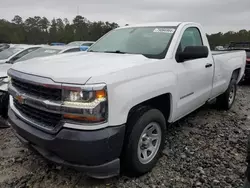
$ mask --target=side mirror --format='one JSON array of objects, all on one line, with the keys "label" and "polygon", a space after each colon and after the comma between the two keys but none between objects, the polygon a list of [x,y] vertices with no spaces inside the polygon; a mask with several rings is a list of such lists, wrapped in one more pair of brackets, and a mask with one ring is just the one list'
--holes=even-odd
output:
[{"label": "side mirror", "polygon": [[204,58],[208,57],[209,51],[207,46],[189,46],[185,47],[185,48],[183,52],[179,52],[176,56],[176,61],[180,63],[185,61],[188,60],[203,58]]}]

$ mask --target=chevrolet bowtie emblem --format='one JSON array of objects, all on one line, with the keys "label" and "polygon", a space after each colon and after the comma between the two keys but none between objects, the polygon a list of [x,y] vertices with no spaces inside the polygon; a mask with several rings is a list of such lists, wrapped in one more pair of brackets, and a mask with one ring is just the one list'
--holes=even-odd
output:
[{"label": "chevrolet bowtie emblem", "polygon": [[15,97],[17,101],[21,104],[24,104],[24,96],[20,95],[18,95]]}]

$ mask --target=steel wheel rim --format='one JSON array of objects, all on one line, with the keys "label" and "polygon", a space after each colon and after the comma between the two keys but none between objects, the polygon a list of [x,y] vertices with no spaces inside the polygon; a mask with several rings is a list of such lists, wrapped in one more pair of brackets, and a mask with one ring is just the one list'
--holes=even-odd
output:
[{"label": "steel wheel rim", "polygon": [[151,122],[145,127],[140,137],[138,144],[138,150],[137,148],[138,157],[139,161],[143,164],[146,164],[152,161],[156,155],[159,149],[161,142],[162,137],[162,133],[161,128],[159,124],[155,122]]},{"label": "steel wheel rim", "polygon": [[229,99],[228,100],[230,106],[232,103],[233,103],[235,95],[235,87],[232,87],[229,94]]}]

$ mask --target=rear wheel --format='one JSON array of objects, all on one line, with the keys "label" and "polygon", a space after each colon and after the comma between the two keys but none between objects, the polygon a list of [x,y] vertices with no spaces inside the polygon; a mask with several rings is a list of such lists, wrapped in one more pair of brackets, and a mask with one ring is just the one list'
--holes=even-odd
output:
[{"label": "rear wheel", "polygon": [[122,159],[122,165],[125,169],[126,175],[135,176],[139,176],[150,171],[154,167],[158,160],[160,156],[162,150],[164,146],[166,134],[166,124],[165,119],[163,115],[159,110],[146,107],[142,107],[133,113],[133,115],[128,119],[127,128],[128,129],[125,137],[124,148]]},{"label": "rear wheel", "polygon": [[231,79],[230,83],[227,90],[222,95],[218,97],[217,101],[217,105],[220,109],[229,110],[232,106],[235,100],[237,88],[237,84],[235,79]]}]

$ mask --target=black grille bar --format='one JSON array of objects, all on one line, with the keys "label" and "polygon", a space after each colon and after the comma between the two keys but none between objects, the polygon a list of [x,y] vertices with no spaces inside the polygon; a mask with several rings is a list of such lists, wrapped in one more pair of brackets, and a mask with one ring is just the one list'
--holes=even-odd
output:
[{"label": "black grille bar", "polygon": [[38,125],[47,130],[51,130],[51,132],[52,132],[56,131],[57,127],[57,126],[62,119],[62,115],[60,114],[51,113],[47,112],[31,107],[24,104],[20,104],[17,100],[14,100],[14,105],[20,113],[30,120],[40,124]]},{"label": "black grille bar", "polygon": [[62,97],[62,90],[57,88],[51,88],[45,87],[41,85],[38,85],[29,83],[19,80],[12,78],[12,82],[11,80],[13,86],[22,92],[35,96],[39,98],[45,99],[47,100],[60,101]]}]

